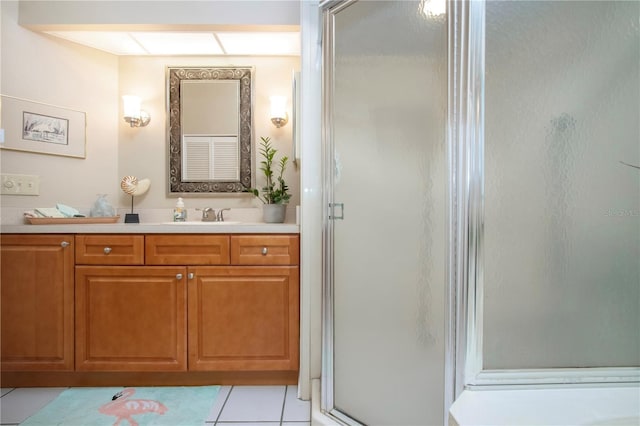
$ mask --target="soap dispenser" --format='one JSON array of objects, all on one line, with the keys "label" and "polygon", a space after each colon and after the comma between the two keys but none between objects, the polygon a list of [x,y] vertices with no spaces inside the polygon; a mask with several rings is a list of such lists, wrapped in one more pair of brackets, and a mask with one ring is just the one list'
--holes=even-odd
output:
[{"label": "soap dispenser", "polygon": [[176,203],[173,214],[173,218],[174,222],[182,222],[186,221],[187,215],[187,211],[185,207],[183,199],[180,197]]}]

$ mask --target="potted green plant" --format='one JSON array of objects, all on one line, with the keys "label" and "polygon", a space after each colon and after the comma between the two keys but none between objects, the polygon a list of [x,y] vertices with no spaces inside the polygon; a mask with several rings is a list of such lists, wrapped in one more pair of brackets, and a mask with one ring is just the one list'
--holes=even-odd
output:
[{"label": "potted green plant", "polygon": [[268,223],[280,223],[284,222],[287,205],[291,196],[288,192],[288,187],[283,177],[288,161],[288,157],[284,156],[277,162],[277,166],[274,167],[274,160],[277,150],[273,148],[269,137],[261,137],[261,145],[259,151],[263,158],[260,169],[264,174],[266,181],[265,185],[260,191],[254,187],[247,190],[254,195],[264,203],[263,208],[263,220]]}]

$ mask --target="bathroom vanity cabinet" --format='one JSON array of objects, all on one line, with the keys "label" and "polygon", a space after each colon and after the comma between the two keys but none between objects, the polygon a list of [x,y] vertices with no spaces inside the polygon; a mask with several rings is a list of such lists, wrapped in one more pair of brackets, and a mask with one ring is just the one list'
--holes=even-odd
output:
[{"label": "bathroom vanity cabinet", "polygon": [[74,367],[73,347],[74,325],[73,305],[74,285],[74,235],[0,235],[1,341],[1,371],[72,371]]},{"label": "bathroom vanity cabinet", "polygon": [[184,267],[170,266],[150,268],[144,267],[144,235],[76,235],[75,300],[75,348],[76,370],[81,371],[175,371],[186,370],[186,291],[182,277]]},{"label": "bathroom vanity cabinet", "polygon": [[[225,377],[217,383],[269,383],[269,377],[294,377],[298,372],[299,359],[299,236],[292,234],[241,235],[225,234],[79,234],[64,237],[70,242],[67,247],[60,246],[62,236],[30,236],[31,246],[41,238],[49,244],[50,250],[66,256],[66,276],[60,272],[50,285],[60,296],[36,295],[36,283],[42,274],[52,275],[50,267],[38,273],[44,266],[32,263],[29,267],[32,272],[30,298],[35,310],[38,298],[46,298],[48,303],[62,309],[68,318],[67,331],[58,338],[67,346],[66,367],[88,384],[102,384],[92,380],[92,373],[183,373],[161,383],[189,384],[207,380],[197,374],[215,374],[208,378]],[[19,268],[5,269],[5,261],[9,264],[22,255],[4,256],[15,249],[3,235],[3,292],[2,296],[3,330],[2,369],[14,364],[16,371],[54,371],[45,364],[34,369],[31,364],[15,364],[15,351],[23,351],[23,346],[34,347],[32,342],[5,340],[5,331],[17,325],[17,321],[4,322],[7,307],[18,297],[18,289],[7,288],[8,299],[5,299],[5,279],[19,282]],[[68,298],[64,307],[58,307],[63,294]],[[22,241],[26,236],[14,236],[15,241]],[[287,373],[270,376],[269,372]]]}]

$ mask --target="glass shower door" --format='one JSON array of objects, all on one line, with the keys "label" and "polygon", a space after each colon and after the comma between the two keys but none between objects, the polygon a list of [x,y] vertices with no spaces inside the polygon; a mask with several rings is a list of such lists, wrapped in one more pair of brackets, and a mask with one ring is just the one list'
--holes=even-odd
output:
[{"label": "glass shower door", "polygon": [[640,33],[638,29],[640,6],[638,2],[590,1],[586,2],[490,1],[486,3],[486,96],[485,175],[483,365],[487,370],[610,367],[640,367],[640,171],[636,168],[640,163]]},{"label": "glass shower door", "polygon": [[443,424],[446,192],[447,35],[446,15],[426,14],[421,1],[353,1],[339,4],[326,13],[325,42],[330,54],[325,61],[327,100],[325,115],[328,131],[325,150],[330,210],[327,231],[331,313],[330,350],[324,355],[332,386],[328,410],[344,419],[343,414],[362,423],[380,425],[421,425]]}]

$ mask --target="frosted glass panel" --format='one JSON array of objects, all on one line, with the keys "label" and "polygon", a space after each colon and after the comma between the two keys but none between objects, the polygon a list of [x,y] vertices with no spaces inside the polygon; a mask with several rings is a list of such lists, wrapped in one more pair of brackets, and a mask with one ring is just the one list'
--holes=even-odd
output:
[{"label": "frosted glass panel", "polygon": [[335,151],[335,202],[344,204],[344,220],[334,221],[334,334],[334,405],[340,410],[366,424],[385,425],[412,425],[443,424],[444,330],[446,171],[445,143],[447,87],[446,18],[427,18],[422,14],[420,1],[368,1],[354,3],[338,13],[335,19],[334,103],[332,109]]},{"label": "frosted glass panel", "polygon": [[640,3],[619,1],[587,2],[540,1],[488,2],[486,12],[486,81],[484,295],[483,353],[485,369],[569,367],[640,366],[640,170],[621,163],[640,165],[640,36],[639,31]]}]

